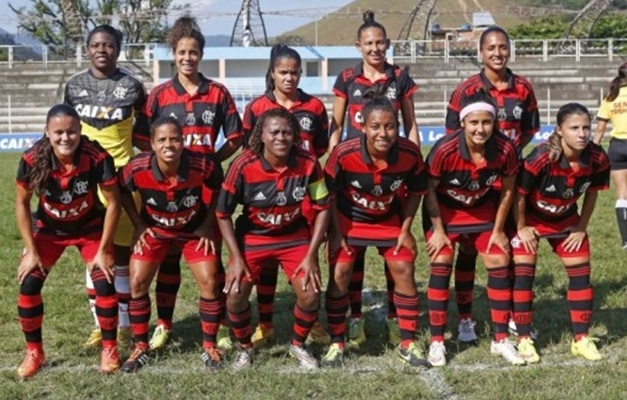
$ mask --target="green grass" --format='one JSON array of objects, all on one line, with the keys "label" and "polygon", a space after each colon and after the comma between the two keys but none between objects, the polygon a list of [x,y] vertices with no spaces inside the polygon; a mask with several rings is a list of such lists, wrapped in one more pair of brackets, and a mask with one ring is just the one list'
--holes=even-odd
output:
[{"label": "green grass", "polygon": [[[627,390],[627,337],[627,272],[625,268],[625,254],[620,247],[614,213],[614,195],[612,191],[602,192],[589,228],[593,254],[592,280],[595,287],[595,309],[592,333],[601,338],[601,352],[608,357],[599,363],[585,362],[570,355],[569,346],[571,335],[566,299],[567,280],[563,268],[546,243],[542,243],[536,282],[535,327],[541,332],[537,347],[543,358],[538,366],[512,368],[499,358],[489,355],[489,314],[485,291],[486,273],[479,266],[474,296],[474,313],[480,338],[478,346],[460,346],[449,340],[447,346],[450,363],[446,368],[418,371],[401,365],[391,348],[385,346],[385,283],[382,266],[374,251],[369,250],[364,299],[364,308],[369,341],[361,352],[351,354],[344,369],[307,373],[299,370],[295,361],[287,356],[286,344],[290,337],[294,294],[282,275],[275,310],[278,339],[275,346],[259,351],[252,370],[236,374],[225,370],[211,375],[204,370],[200,358],[200,329],[197,313],[197,290],[189,271],[183,268],[183,282],[175,313],[175,335],[169,346],[138,374],[103,376],[98,373],[99,353],[82,351],[80,346],[92,329],[92,320],[84,291],[84,269],[75,250],[68,251],[54,268],[45,285],[43,293],[46,306],[43,337],[49,365],[39,374],[25,383],[15,379],[15,369],[21,360],[24,342],[17,319],[16,302],[18,287],[15,276],[22,244],[14,220],[14,177],[19,155],[13,154],[0,156],[0,191],[6,194],[0,197],[0,261],[2,268],[0,275],[0,336],[3,356],[0,360],[0,399],[59,398],[97,399],[216,398],[226,399],[265,398],[361,399],[368,397],[403,399],[419,398],[504,399],[512,398],[533,399],[620,399]],[[420,341],[425,347],[428,340],[425,295],[429,264],[422,253],[415,264],[421,300]],[[456,306],[450,303],[449,330],[456,330]],[[415,232],[423,251],[423,237],[417,220]],[[319,356],[325,349],[317,346],[314,350]],[[130,349],[123,348],[122,357],[128,356]]]}]

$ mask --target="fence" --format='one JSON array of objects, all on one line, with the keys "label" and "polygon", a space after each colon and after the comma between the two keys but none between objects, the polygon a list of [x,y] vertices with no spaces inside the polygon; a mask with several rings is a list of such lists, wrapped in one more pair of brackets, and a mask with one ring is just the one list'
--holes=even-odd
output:
[{"label": "fence", "polygon": [[[526,39],[512,40],[510,48],[510,61],[515,62],[517,58],[526,59],[532,59],[544,62],[549,62],[556,59],[571,59],[578,62],[583,58],[601,58],[613,61],[615,57],[627,57],[627,38],[611,38],[609,39],[571,39],[564,42],[560,40],[538,39]],[[445,63],[449,63],[451,59],[473,61],[480,60],[481,56],[479,49],[479,44],[477,40],[458,39],[454,40],[414,40],[392,41],[393,55],[395,62],[409,62],[414,63],[421,59],[443,59]]]},{"label": "fence", "polygon": [[[6,64],[9,68],[13,68],[17,63],[43,63],[44,68],[60,63],[75,62],[78,67],[88,64],[87,53],[82,44],[78,44],[74,47],[35,45],[0,45],[0,64]],[[140,43],[136,44],[123,44],[120,53],[119,61],[130,61],[142,63],[147,66],[151,65],[153,57],[153,51],[157,44],[153,43]]]}]

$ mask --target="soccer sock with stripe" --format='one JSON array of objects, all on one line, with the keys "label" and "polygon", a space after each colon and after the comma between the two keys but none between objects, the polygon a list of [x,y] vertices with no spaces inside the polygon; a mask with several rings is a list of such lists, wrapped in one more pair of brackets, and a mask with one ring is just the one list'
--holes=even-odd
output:
[{"label": "soccer sock with stripe", "polygon": [[256,285],[257,297],[257,304],[259,316],[259,325],[265,328],[271,328],[273,324],[273,319],[274,303],[278,278],[278,265],[264,265],[260,274],[259,281]]},{"label": "soccer sock with stripe", "polygon": [[157,277],[157,281],[155,290],[156,294],[157,312],[158,321],[156,325],[163,325],[168,330],[172,330],[173,315],[178,291],[181,284],[181,271],[180,262],[182,254],[168,254],[165,259],[160,265]]},{"label": "soccer sock with stripe", "polygon": [[362,318],[362,295],[364,279],[365,261],[365,249],[359,249],[353,267],[351,278],[348,289],[351,314],[351,318]]},{"label": "soccer sock with stripe", "polygon": [[386,285],[387,293],[386,291],[388,306],[388,313],[387,318],[390,319],[397,318],[398,316],[397,308],[394,301],[395,287],[394,281],[388,266],[387,262],[384,263],[384,268],[386,280]]},{"label": "soccer sock with stripe", "polygon": [[515,278],[513,292],[513,315],[517,330],[519,340],[530,336],[532,318],[533,290],[533,284],[535,276],[535,264],[516,263],[514,266]]},{"label": "soccer sock with stripe", "polygon": [[569,279],[569,283],[567,293],[567,298],[570,311],[571,319],[575,341],[577,341],[588,334],[588,328],[592,313],[593,303],[593,289],[590,283],[590,273],[591,269],[589,263],[583,263],[577,265],[566,267],[566,271]]},{"label": "soccer sock with stripe", "polygon": [[415,334],[418,328],[419,302],[418,295],[409,296],[394,292],[393,297],[398,313],[398,322],[401,338],[401,347],[408,347],[415,339]]},{"label": "soccer sock with stripe", "polygon": [[494,339],[498,342],[507,338],[508,334],[507,326],[510,314],[511,307],[512,293],[510,283],[510,270],[509,266],[501,266],[487,269],[488,276],[487,289],[493,327]]},{"label": "soccer sock with stripe", "polygon": [[232,331],[235,337],[243,348],[250,348],[253,346],[251,340],[252,333],[251,324],[251,310],[250,305],[242,312],[238,313],[227,312],[229,320],[231,325]]},{"label": "soccer sock with stripe", "polygon": [[86,290],[88,297],[90,309],[96,327],[98,327],[98,319],[96,313],[96,292],[90,275],[90,271],[86,267],[85,271],[86,281]]},{"label": "soccer sock with stripe", "polygon": [[430,269],[431,269],[427,292],[429,316],[431,341],[444,341],[444,335],[447,319],[447,310],[449,298],[449,289],[450,279],[452,272],[452,264],[442,263],[432,263]]},{"label": "soccer sock with stripe", "polygon": [[458,253],[454,269],[454,282],[455,294],[459,317],[460,321],[462,319],[472,318],[472,306],[474,285],[476,265],[477,253],[458,252]]},{"label": "soccer sock with stripe", "polygon": [[615,209],[618,226],[622,241],[622,247],[627,248],[627,199],[616,199]]},{"label": "soccer sock with stripe", "polygon": [[328,294],[327,293],[325,306],[327,315],[328,329],[332,344],[333,343],[338,343],[343,344],[345,339],[346,321],[346,313],[349,307],[349,294],[338,297],[333,297]]},{"label": "soccer sock with stripe", "polygon": [[20,286],[20,290],[18,298],[18,312],[20,324],[25,337],[27,349],[43,351],[42,340],[42,326],[44,314],[44,303],[41,295],[41,291],[47,275],[36,269],[28,275]]},{"label": "soccer sock with stripe", "polygon": [[102,336],[102,341],[103,347],[113,347],[117,346],[118,312],[118,297],[114,284],[108,282],[104,273],[100,268],[94,267],[91,273],[91,278],[96,291],[96,312]]},{"label": "soccer sock with stripe", "polygon": [[296,304],[293,310],[294,319],[293,328],[293,334],[291,343],[296,346],[302,346],[310,332],[314,324],[318,317],[318,309],[310,311],[303,310]]},{"label": "soccer sock with stripe", "polygon": [[200,297],[199,302],[199,310],[201,325],[203,336],[203,348],[207,349],[216,347],[216,339],[221,320],[223,313],[223,303],[220,298],[208,299]]},{"label": "soccer sock with stripe", "polygon": [[128,311],[128,305],[130,297],[129,265],[120,266],[116,264],[115,269],[115,288],[118,298],[118,308],[119,328],[126,328],[130,327],[130,323]]},{"label": "soccer sock with stripe", "polygon": [[151,313],[151,303],[149,295],[136,298],[131,298],[129,302],[129,314],[134,343],[136,344],[140,343],[148,346],[148,338],[149,324]]}]

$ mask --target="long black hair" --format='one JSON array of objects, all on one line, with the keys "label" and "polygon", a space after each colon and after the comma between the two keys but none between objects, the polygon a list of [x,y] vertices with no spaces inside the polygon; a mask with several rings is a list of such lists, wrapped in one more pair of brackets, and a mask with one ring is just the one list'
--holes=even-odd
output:
[{"label": "long black hair", "polygon": [[[49,138],[45,135],[34,144],[36,151],[34,164],[29,173],[30,187],[37,196],[41,196],[45,193],[49,175],[52,168],[52,158],[53,150]],[[80,118],[76,110],[71,106],[64,104],[57,104],[48,111],[46,119],[46,130],[52,118],[59,117],[68,116],[80,122]]]},{"label": "long black hair", "polygon": [[285,58],[290,59],[296,60],[298,64],[298,68],[301,69],[302,67],[302,61],[300,56],[298,52],[292,48],[286,45],[280,44],[276,44],[271,48],[270,61],[268,69],[266,75],[266,90],[271,91],[275,89],[275,85],[274,80],[272,77],[272,73],[278,61]]},{"label": "long black hair", "polygon": [[[590,112],[586,107],[579,103],[573,103],[568,103],[561,106],[558,111],[556,117],[557,126],[560,126],[560,128],[568,116],[575,115],[586,115],[591,120]],[[552,163],[558,161],[564,151],[561,144],[562,137],[557,132],[557,127],[556,127],[548,139],[548,144],[550,151],[549,159]]]},{"label": "long black hair", "polygon": [[610,102],[614,101],[617,97],[619,93],[621,87],[627,86],[627,61],[620,66],[618,70],[618,74],[612,81],[609,88],[609,92],[604,99]]}]

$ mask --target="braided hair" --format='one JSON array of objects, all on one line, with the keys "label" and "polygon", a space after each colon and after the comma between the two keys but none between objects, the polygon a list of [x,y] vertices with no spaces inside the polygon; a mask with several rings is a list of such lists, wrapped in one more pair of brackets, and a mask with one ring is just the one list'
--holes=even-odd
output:
[{"label": "braided hair", "polygon": [[[572,115],[586,115],[590,119],[590,114],[588,109],[580,103],[567,103],[560,107],[557,113],[556,118],[557,126],[561,126],[567,118]],[[557,127],[548,138],[549,153],[549,158],[552,163],[557,162],[563,153],[562,142],[561,144],[562,138],[557,132]]]},{"label": "braided hair", "polygon": [[279,60],[286,58],[296,60],[299,68],[302,72],[302,61],[300,56],[298,52],[292,48],[286,45],[280,44],[276,44],[271,48],[270,59],[268,70],[266,74],[266,90],[271,91],[275,89],[275,85],[274,80],[272,76],[274,69]]},{"label": "braided hair", "polygon": [[[29,174],[30,187],[37,196],[42,196],[46,191],[49,175],[52,168],[52,162],[53,150],[49,138],[45,135],[35,143],[34,146],[36,153],[33,167],[30,169]],[[46,119],[46,128],[53,117],[59,117],[68,116],[80,122],[80,117],[74,108],[65,104],[59,104],[54,106],[48,111]]]},{"label": "braided hair", "polygon": [[286,120],[294,136],[294,141],[293,145],[298,145],[300,142],[300,126],[298,121],[295,116],[286,109],[282,107],[271,109],[262,114],[257,121],[250,136],[248,144],[250,152],[260,156],[263,154],[263,149],[264,145],[262,140],[263,128],[266,121],[271,118],[282,118]]}]

